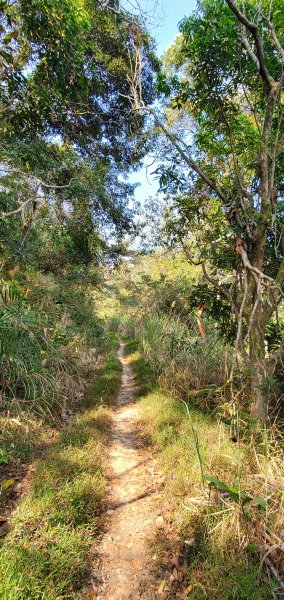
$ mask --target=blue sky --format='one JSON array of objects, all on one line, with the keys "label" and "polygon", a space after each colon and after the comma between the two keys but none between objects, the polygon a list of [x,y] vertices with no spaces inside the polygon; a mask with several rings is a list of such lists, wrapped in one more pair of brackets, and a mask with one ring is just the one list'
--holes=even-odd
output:
[{"label": "blue sky", "polygon": [[[164,16],[158,28],[152,28],[151,32],[157,43],[157,51],[160,56],[174,40],[178,32],[178,24],[184,16],[189,16],[196,6],[196,0],[162,0],[160,13]],[[148,1],[148,6],[151,4]],[[143,8],[143,1],[141,5]]]},{"label": "blue sky", "polygon": [[[156,19],[157,23],[150,25],[149,29],[157,44],[157,52],[159,56],[163,53],[174,40],[178,32],[178,24],[184,16],[189,16],[196,7],[196,0],[164,0],[158,4],[156,11]],[[129,179],[130,183],[139,182],[140,186],[136,190],[135,195],[136,199],[142,202],[147,197],[155,195],[158,188],[158,183],[150,174],[156,167],[149,168],[146,175],[146,166],[139,171],[132,174]],[[140,3],[141,8],[148,11],[157,4],[154,0],[142,0]],[[147,165],[147,158],[144,163]]]}]

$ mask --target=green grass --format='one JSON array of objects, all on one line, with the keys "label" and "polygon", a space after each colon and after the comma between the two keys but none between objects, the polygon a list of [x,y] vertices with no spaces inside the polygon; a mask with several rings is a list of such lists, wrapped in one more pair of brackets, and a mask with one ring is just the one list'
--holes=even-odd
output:
[{"label": "green grass", "polygon": [[91,386],[84,404],[93,403],[94,394],[97,402],[109,406],[113,403],[121,378],[121,364],[117,356],[111,353],[105,358],[103,367],[99,371],[94,384]]},{"label": "green grass", "polygon": [[[165,476],[165,481],[162,500],[165,520],[170,531],[158,529],[156,536],[152,541],[151,554],[156,554],[155,571],[158,581],[164,579],[172,557],[181,553],[187,564],[184,585],[189,588],[188,599],[195,600],[273,600],[272,588],[264,573],[259,571],[260,562],[254,522],[265,519],[265,511],[261,511],[252,505],[247,506],[244,514],[238,503],[228,501],[225,506],[216,490],[212,489],[213,503],[204,501],[201,467],[204,473],[218,478],[232,486],[239,484],[240,464],[242,468],[240,488],[262,497],[265,493],[263,482],[256,479],[257,466],[252,448],[242,442],[239,447],[231,442],[228,429],[215,418],[191,406],[189,420],[183,403],[158,387],[154,379],[149,365],[138,352],[136,343],[130,341],[127,345],[127,351],[137,378],[140,415],[146,443],[156,451],[159,467]],[[177,598],[177,589],[174,582],[169,585],[168,600]],[[191,540],[191,545],[184,545],[184,540]],[[208,487],[205,481],[205,494],[208,494]],[[263,458],[259,449],[259,462]]]},{"label": "green grass", "polygon": [[5,467],[6,462],[12,466],[16,467],[19,461],[26,463],[34,453],[37,447],[39,447],[54,435],[54,430],[41,420],[37,419],[26,412],[22,412],[14,417],[4,415],[0,415],[1,447],[1,456],[3,460],[3,464],[1,464],[1,469]]},{"label": "green grass", "polygon": [[107,441],[110,421],[110,415],[106,405],[110,405],[117,391],[121,375],[121,365],[116,356],[109,354],[106,358],[99,377],[87,399],[88,409],[69,422],[55,441],[36,462],[35,471],[26,494],[11,516],[9,533],[3,542],[1,552],[0,585],[0,598],[4,600],[56,600],[60,598],[76,600],[86,598],[88,594],[88,574],[91,567],[94,535],[101,529],[106,481],[104,470],[105,446]]}]

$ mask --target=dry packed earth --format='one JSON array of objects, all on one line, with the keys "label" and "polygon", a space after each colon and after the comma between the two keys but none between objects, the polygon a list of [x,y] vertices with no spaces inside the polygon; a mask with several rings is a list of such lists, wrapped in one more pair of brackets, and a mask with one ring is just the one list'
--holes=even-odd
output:
[{"label": "dry packed earth", "polygon": [[123,600],[149,599],[155,597],[154,587],[148,569],[148,542],[152,537],[156,527],[159,488],[161,484],[161,479],[155,468],[154,460],[143,447],[138,429],[139,414],[135,401],[135,387],[133,374],[124,352],[124,345],[121,344],[119,355],[123,368],[121,388],[117,400],[117,407],[114,411],[110,445],[108,454],[109,460],[109,501],[107,513],[107,526],[97,551],[98,558],[93,573],[94,599]]}]

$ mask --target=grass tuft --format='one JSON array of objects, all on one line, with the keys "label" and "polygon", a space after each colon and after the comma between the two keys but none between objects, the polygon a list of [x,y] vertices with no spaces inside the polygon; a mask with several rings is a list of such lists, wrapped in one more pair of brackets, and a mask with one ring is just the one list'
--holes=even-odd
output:
[{"label": "grass tuft", "polygon": [[3,542],[1,553],[0,586],[0,598],[4,600],[57,600],[62,597],[74,600],[86,598],[88,593],[88,574],[91,567],[92,557],[93,537],[102,525],[106,479],[104,473],[104,457],[111,417],[106,404],[110,404],[119,386],[121,366],[116,356],[108,355],[100,375],[87,402],[90,408],[70,421],[55,441],[36,462],[35,471],[24,497],[10,518],[8,534]]},{"label": "grass tuft", "polygon": [[[134,353],[128,357],[137,376],[140,415],[145,439],[157,453],[158,463],[165,476],[163,496],[161,503],[165,524],[164,529],[158,529],[151,543],[151,553],[157,557],[154,570],[158,581],[166,578],[167,600],[172,600],[178,596],[177,582],[168,570],[175,557],[186,565],[183,584],[188,591],[188,600],[212,600],[272,600],[276,583],[267,579],[264,569],[260,572],[260,532],[265,523],[275,527],[277,516],[273,510],[263,511],[249,503],[243,510],[239,503],[232,500],[213,487],[206,485],[203,489],[202,472],[238,487],[255,496],[264,497],[267,493],[265,478],[258,477],[261,451],[245,441],[241,442],[239,447],[231,442],[229,429],[215,417],[189,405],[190,419],[182,401],[161,390],[155,383],[148,364],[137,351],[137,346],[131,342],[127,347]],[[269,469],[273,468],[272,460]]]}]

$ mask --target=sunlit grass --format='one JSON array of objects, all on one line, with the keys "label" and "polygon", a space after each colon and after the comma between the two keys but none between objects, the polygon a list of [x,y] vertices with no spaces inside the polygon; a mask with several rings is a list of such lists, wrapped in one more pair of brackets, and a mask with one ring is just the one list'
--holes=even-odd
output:
[{"label": "sunlit grass", "polygon": [[[137,351],[137,344],[130,342],[128,346],[129,358],[137,375],[140,414],[145,440],[157,453],[158,466],[165,475],[163,502],[174,526],[170,535],[159,529],[156,536],[152,541],[152,554],[156,555],[155,570],[158,579],[164,579],[169,566],[169,559],[181,550],[187,566],[184,584],[189,589],[188,598],[192,600],[200,600],[207,598],[219,600],[268,600],[273,598],[274,583],[266,579],[265,571],[260,572],[259,537],[256,526],[256,522],[275,522],[274,509],[266,512],[250,504],[243,509],[239,503],[223,497],[214,487],[209,488],[207,482],[203,485],[202,472],[257,496],[265,497],[267,492],[264,479],[255,475],[260,474],[259,465],[263,460],[261,447],[255,449],[250,440],[243,440],[239,446],[231,442],[229,429],[215,417],[191,407],[189,421],[183,402],[160,389],[154,381],[150,367]],[[177,596],[170,591],[166,597],[170,600]],[[191,545],[184,545],[184,540],[189,540]]]},{"label": "sunlit grass", "polygon": [[87,400],[89,409],[71,420],[53,444],[45,450],[43,457],[37,460],[34,474],[31,480],[26,494],[10,518],[8,535],[3,542],[1,553],[0,584],[0,598],[4,600],[59,600],[57,598],[84,599],[88,593],[88,575],[91,567],[93,540],[102,525],[106,480],[104,472],[105,460],[105,447],[110,426],[110,414],[106,404],[111,404],[117,392],[121,374],[121,364],[115,355],[109,354]]}]

